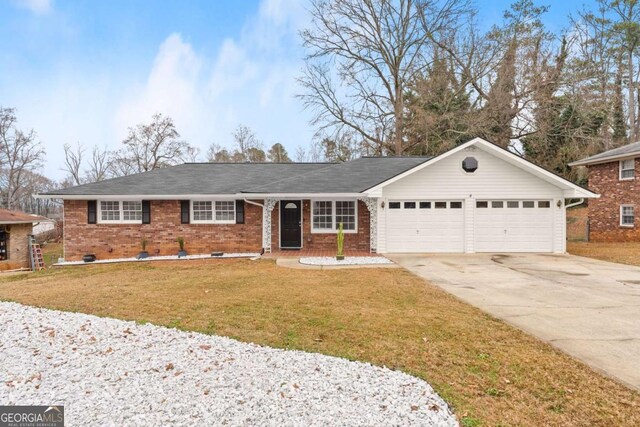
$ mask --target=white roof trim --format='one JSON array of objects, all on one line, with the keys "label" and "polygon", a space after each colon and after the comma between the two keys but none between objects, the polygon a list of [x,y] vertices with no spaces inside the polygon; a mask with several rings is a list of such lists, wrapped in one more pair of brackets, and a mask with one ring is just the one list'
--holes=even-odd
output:
[{"label": "white roof trim", "polygon": [[354,198],[363,197],[363,193],[231,193],[229,194],[205,194],[165,195],[46,195],[34,195],[35,198],[48,199],[79,200],[169,200],[226,199],[253,199],[276,198],[282,199],[299,198],[311,199],[328,198]]},{"label": "white roof trim", "polygon": [[382,188],[386,186],[402,179],[422,169],[438,162],[450,156],[471,146],[480,146],[484,149],[509,162],[556,186],[565,190],[565,197],[570,198],[598,198],[599,195],[583,188],[536,165],[524,159],[517,155],[495,145],[481,138],[475,138],[450,150],[398,175],[363,192],[369,194],[371,193],[378,194]]},{"label": "white roof trim", "polygon": [[577,166],[584,166],[600,164],[608,163],[623,160],[636,158],[640,156],[640,152],[630,153],[622,154],[606,157],[596,159],[588,160],[580,160],[573,162],[567,164],[572,167]]}]

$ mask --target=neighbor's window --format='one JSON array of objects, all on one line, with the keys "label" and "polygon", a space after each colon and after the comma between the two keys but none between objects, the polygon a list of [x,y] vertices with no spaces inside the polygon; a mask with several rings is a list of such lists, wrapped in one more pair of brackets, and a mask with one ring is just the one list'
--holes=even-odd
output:
[{"label": "neighbor's window", "polygon": [[622,205],[621,208],[620,225],[630,227],[634,226],[634,206],[626,205]]},{"label": "neighbor's window", "polygon": [[624,160],[620,161],[620,178],[621,180],[628,179],[633,179],[635,175],[634,164],[634,159],[626,159],[628,160]]},{"label": "neighbor's window", "polygon": [[208,201],[192,201],[192,217],[194,223],[200,222],[203,223],[235,223],[235,200],[215,201]]},{"label": "neighbor's window", "polygon": [[[356,201],[314,201],[312,204],[312,232],[335,232],[338,228],[341,222],[345,231],[356,231],[357,227],[357,210]],[[390,202],[391,209],[394,202]]]}]

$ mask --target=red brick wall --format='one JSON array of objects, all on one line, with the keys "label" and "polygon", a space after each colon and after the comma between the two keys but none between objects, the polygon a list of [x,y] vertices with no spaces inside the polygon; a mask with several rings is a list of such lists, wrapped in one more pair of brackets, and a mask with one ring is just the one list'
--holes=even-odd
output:
[{"label": "red brick wall", "polygon": [[5,226],[9,232],[7,248],[8,252],[8,259],[0,261],[0,270],[7,270],[23,268],[31,268],[29,252],[30,250],[28,237],[32,232],[33,227],[32,224],[13,224]]},{"label": "red brick wall", "polygon": [[[336,250],[337,246],[336,233],[311,233],[311,204],[310,200],[303,200],[303,248],[307,249],[324,250]],[[358,221],[358,233],[345,233],[344,250],[355,250],[370,251],[370,217],[369,212],[364,202],[358,201],[357,211]],[[272,212],[272,250],[279,250],[279,224],[280,222],[279,203]]]},{"label": "red brick wall", "polygon": [[160,255],[175,255],[179,249],[175,239],[180,236],[184,238],[187,252],[193,254],[206,254],[213,251],[234,252],[260,252],[262,245],[262,208],[245,202],[245,224],[180,224],[180,201],[151,201],[151,224],[87,224],[87,201],[64,200],[64,247],[66,260],[79,260],[84,254],[95,253],[98,259],[129,257],[135,256],[141,249],[140,242],[143,237],[147,239],[147,251],[153,256],[158,249]]},{"label": "red brick wall", "polygon": [[[635,160],[635,179],[619,181],[619,161],[589,166],[589,189],[601,195],[600,199],[590,199],[588,203],[589,214],[590,240],[595,241],[640,241],[640,223],[637,218],[640,213],[640,159]],[[635,227],[620,227],[620,207],[623,204],[635,205]]]}]

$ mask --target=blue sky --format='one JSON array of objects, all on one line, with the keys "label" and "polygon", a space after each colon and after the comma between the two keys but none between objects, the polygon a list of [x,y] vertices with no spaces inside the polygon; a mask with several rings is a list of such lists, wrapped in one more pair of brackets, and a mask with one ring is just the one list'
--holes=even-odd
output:
[{"label": "blue sky", "polygon": [[[161,112],[172,116],[183,138],[205,151],[211,142],[226,146],[232,146],[231,132],[240,123],[250,126],[267,147],[276,142],[283,143],[293,158],[297,145],[309,146],[314,131],[308,123],[310,115],[295,96],[300,90],[295,80],[301,70],[303,53],[296,33],[308,23],[304,1],[286,0],[194,1],[158,0],[118,1],[0,0],[0,106],[17,108],[21,128],[34,128],[47,149],[46,175],[56,179],[62,178],[62,146],[68,142],[117,148],[130,126],[147,121],[154,112]],[[559,31],[566,25],[568,15],[590,1],[550,0],[551,10],[546,19],[552,30]],[[511,0],[478,1],[481,22],[496,23]]]}]

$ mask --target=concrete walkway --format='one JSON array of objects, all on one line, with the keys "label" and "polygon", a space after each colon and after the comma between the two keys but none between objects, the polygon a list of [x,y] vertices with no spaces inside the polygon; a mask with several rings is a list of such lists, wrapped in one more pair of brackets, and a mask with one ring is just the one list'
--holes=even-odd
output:
[{"label": "concrete walkway", "polygon": [[470,304],[508,322],[581,360],[597,370],[630,386],[640,390],[640,268],[569,255],[523,254],[483,254],[455,255],[395,254],[388,257],[410,271]]},{"label": "concrete walkway", "polygon": [[278,266],[296,269],[321,270],[344,269],[351,269],[374,268],[399,268],[398,264],[389,263],[391,264],[372,264],[350,265],[318,265],[300,264],[300,257],[278,257],[275,262]]}]

